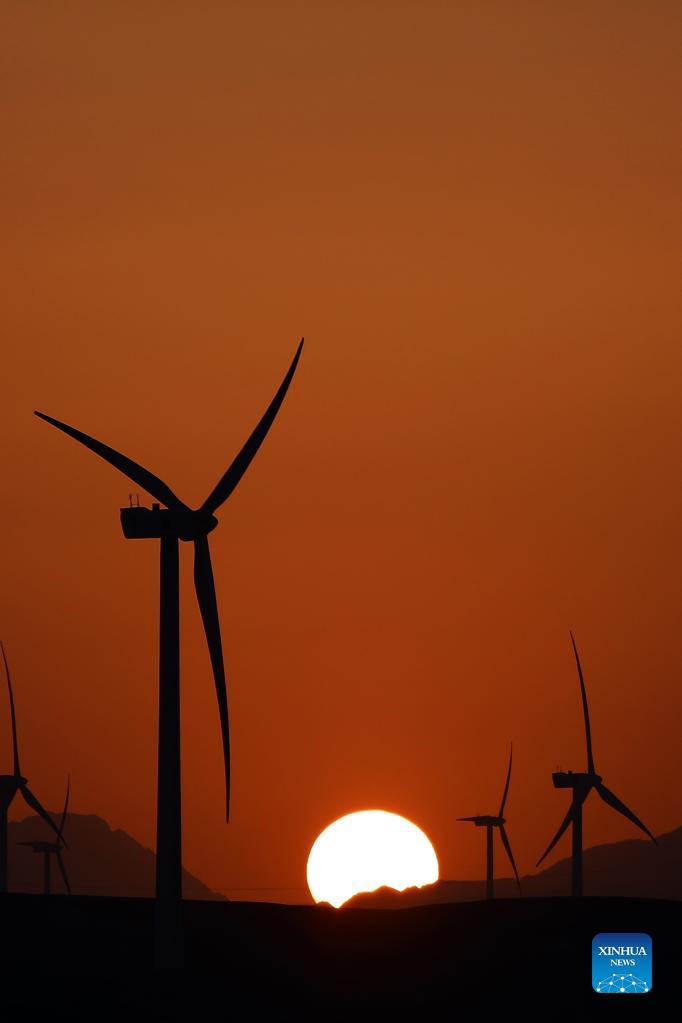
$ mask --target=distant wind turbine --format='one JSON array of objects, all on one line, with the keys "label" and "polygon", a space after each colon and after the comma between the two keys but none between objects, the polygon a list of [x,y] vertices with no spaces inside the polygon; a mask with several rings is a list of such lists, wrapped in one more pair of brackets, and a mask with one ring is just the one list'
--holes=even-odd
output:
[{"label": "distant wind turbine", "polygon": [[14,699],[10,672],[4,646],[0,641],[9,694],[13,751],[13,773],[9,775],[0,775],[0,894],[6,894],[8,889],[8,835],[7,820],[9,808],[18,790],[28,806],[38,814],[57,833],[57,828],[50,816],[30,790],[26,778],[21,774],[20,765]]},{"label": "distant wind turbine", "polygon": [[603,801],[627,818],[657,844],[653,835],[640,819],[609,789],[602,782],[602,777],[596,773],[593,755],[588,705],[586,691],[580,659],[572,631],[570,635],[576,662],[581,692],[585,728],[587,759],[587,772],[554,772],[552,776],[554,788],[567,788],[572,790],[572,802],[566,815],[554,837],[536,865],[540,865],[557,843],[569,826],[572,825],[572,883],[571,892],[573,896],[582,896],[582,807],[591,790],[595,789]]},{"label": "distant wind turbine", "polygon": [[505,785],[499,811],[497,816],[477,816],[457,818],[458,821],[471,822],[477,827],[486,827],[486,899],[492,899],[494,895],[493,835],[495,827],[499,830],[500,838],[511,864],[521,894],[521,884],[508,837],[505,828],[506,820],[503,815],[509,790],[512,767],[513,748],[510,744],[510,755]]},{"label": "distant wind turbine", "polygon": [[43,890],[45,895],[51,895],[51,856],[55,857],[60,872],[69,895],[72,893],[68,877],[61,853],[62,849],[65,845],[63,835],[69,800],[70,786],[70,778],[67,782],[66,798],[63,811],[55,842],[37,841],[26,841],[18,842],[17,845],[30,847],[35,854],[41,854],[45,857],[43,862],[44,872],[44,886]]},{"label": "distant wind turbine", "polygon": [[249,438],[200,508],[193,510],[179,499],[165,482],[123,454],[80,431],[41,412],[35,414],[84,445],[131,479],[166,507],[154,503],[151,508],[133,506],[121,509],[121,523],[125,539],[151,538],[160,540],[160,686],[158,754],[155,951],[157,966],[178,967],[182,961],[181,920],[181,782],[180,757],[179,630],[179,539],[194,543],[194,583],[214,676],[222,735],[226,796],[226,819],[229,821],[230,763],[227,695],[220,628],[208,535],[218,524],[214,513],[231,495],[263,442],[281,406],[297,367],[303,345],[302,338],[291,364],[276,394]]}]

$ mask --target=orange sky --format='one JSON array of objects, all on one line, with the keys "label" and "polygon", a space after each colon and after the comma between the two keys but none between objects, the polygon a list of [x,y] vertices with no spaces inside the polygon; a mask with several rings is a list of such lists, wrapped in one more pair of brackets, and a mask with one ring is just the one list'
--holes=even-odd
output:
[{"label": "orange sky", "polygon": [[[680,290],[682,17],[678,3],[324,2],[26,4],[11,0],[0,11],[3,290],[2,565],[0,628],[13,667],[25,770],[39,797],[56,808],[70,770],[74,811],[97,813],[150,846],[154,840],[158,548],[123,540],[117,515],[131,488],[115,471],[30,415],[38,407],[113,444],[164,477],[184,500],[201,503],[272,397],[302,333],[307,346],[281,415],[211,538],[227,663],[234,756],[233,821],[224,826],[219,729],[209,664],[191,588],[190,550],[183,549],[183,755],[185,864],[215,888],[303,888],[307,851],[324,824],[349,810],[378,807],[406,814],[431,835],[446,877],[482,876],[483,835],[453,818],[498,809],[510,738],[516,753],[508,830],[521,871],[530,870],[563,816],[567,796],[551,789],[551,769],[583,766],[579,694],[567,630],[575,629],[589,687],[597,769],[656,833],[680,825],[682,491],[680,465],[682,359]],[[639,835],[593,796],[585,815],[586,844]],[[9,770],[8,715],[0,703],[0,744]]]}]

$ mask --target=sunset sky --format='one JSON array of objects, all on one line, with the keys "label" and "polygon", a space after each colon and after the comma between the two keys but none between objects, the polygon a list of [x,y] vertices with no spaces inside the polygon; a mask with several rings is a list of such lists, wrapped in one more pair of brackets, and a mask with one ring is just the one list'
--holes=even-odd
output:
[{"label": "sunset sky", "polygon": [[[13,670],[24,772],[43,803],[57,809],[70,771],[73,811],[98,814],[147,845],[154,845],[157,717],[158,544],[123,540],[118,517],[132,487],[114,470],[31,415],[35,407],[84,429],[145,464],[192,505],[203,501],[252,429],[305,334],[304,354],[280,415],[211,538],[227,668],[234,759],[232,821],[225,826],[218,718],[210,666],[192,588],[190,547],[182,549],[183,797],[185,865],[211,886],[250,897],[303,899],[307,852],[326,823],[352,810],[379,808],[406,815],[430,835],[446,878],[482,877],[484,834],[454,818],[498,811],[511,739],[515,753],[507,826],[521,873],[531,870],[565,814],[568,796],[551,788],[552,769],[585,769],[581,709],[568,629],[575,630],[588,685],[597,771],[656,834],[679,826],[682,767],[682,304],[680,300],[682,13],[679,3],[369,0],[29,4],[8,0],[0,8],[2,175],[2,571],[0,629]],[[642,835],[593,796],[585,812],[585,845]],[[0,698],[0,768],[10,770],[9,713]],[[569,855],[565,838],[549,860]],[[11,817],[28,813],[17,797]]]}]

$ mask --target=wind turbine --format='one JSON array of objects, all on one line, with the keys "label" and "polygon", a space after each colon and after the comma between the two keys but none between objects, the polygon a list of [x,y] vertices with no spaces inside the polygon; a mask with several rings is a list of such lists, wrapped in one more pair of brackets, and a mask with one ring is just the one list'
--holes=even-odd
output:
[{"label": "wind turbine", "polygon": [[200,508],[192,509],[179,499],[165,482],[126,456],[72,427],[40,412],[35,414],[84,445],[127,476],[157,500],[150,509],[138,506],[123,508],[120,514],[125,539],[160,539],[160,609],[159,704],[155,937],[156,966],[174,968],[182,963],[181,917],[181,797],[179,665],[179,539],[194,543],[194,583],[214,676],[222,736],[226,795],[226,820],[229,820],[230,768],[228,713],[222,645],[208,535],[219,524],[214,513],[231,495],[260,447],[278,412],[296,370],[303,344],[302,338],[292,362],[278,390],[253,432]]},{"label": "wind turbine", "polygon": [[0,775],[0,894],[6,894],[8,889],[8,836],[7,821],[8,811],[16,793],[20,792],[26,804],[45,820],[56,833],[57,829],[51,817],[28,787],[27,779],[21,774],[18,747],[15,709],[10,670],[5,652],[4,645],[0,642],[9,693],[13,750],[13,773],[9,775]]},{"label": "wind turbine", "polygon": [[582,896],[582,807],[591,790],[595,789],[603,801],[634,823],[641,830],[657,845],[656,839],[640,819],[610,790],[602,782],[602,777],[596,773],[593,755],[587,696],[578,650],[571,631],[570,635],[576,662],[581,692],[585,730],[587,757],[587,772],[553,772],[552,777],[554,788],[567,788],[572,790],[572,802],[566,815],[554,837],[536,865],[540,865],[557,843],[569,826],[572,825],[572,878],[571,895]]},{"label": "wind turbine", "polygon": [[17,845],[30,847],[35,854],[44,854],[44,895],[51,895],[51,856],[55,856],[62,877],[69,895],[71,894],[71,888],[65,866],[62,858],[61,851],[65,844],[63,837],[64,826],[68,808],[70,785],[70,778],[67,782],[66,798],[63,811],[55,842],[37,841],[28,841],[18,842]]},{"label": "wind turbine", "polygon": [[508,837],[505,828],[506,821],[503,815],[509,789],[512,767],[512,761],[513,749],[510,743],[510,755],[506,780],[501,803],[497,816],[477,816],[458,818],[458,821],[472,822],[477,827],[486,827],[486,899],[492,899],[494,895],[493,837],[494,828],[498,828],[501,840],[510,862],[521,894],[521,884]]}]

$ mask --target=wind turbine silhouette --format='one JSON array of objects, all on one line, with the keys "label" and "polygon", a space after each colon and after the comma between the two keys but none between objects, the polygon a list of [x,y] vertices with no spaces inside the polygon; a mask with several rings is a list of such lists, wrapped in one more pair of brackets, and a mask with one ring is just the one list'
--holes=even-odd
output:
[{"label": "wind turbine silhouette", "polygon": [[62,849],[66,844],[63,838],[64,826],[68,807],[70,787],[70,779],[67,779],[66,797],[63,811],[55,842],[37,841],[28,841],[18,842],[17,845],[30,847],[34,853],[44,855],[44,895],[51,895],[51,856],[55,856],[62,877],[69,895],[72,893],[68,877],[61,853]]},{"label": "wind turbine silhouette", "polygon": [[35,414],[84,445],[127,476],[159,501],[149,508],[139,506],[123,508],[120,514],[125,539],[151,538],[160,540],[160,608],[159,709],[155,934],[155,957],[157,966],[171,968],[182,963],[181,904],[181,797],[179,665],[179,540],[194,542],[194,583],[214,676],[223,746],[226,799],[226,820],[229,820],[230,762],[227,697],[221,637],[213,573],[207,536],[219,524],[214,513],[232,494],[265,438],[281,406],[297,367],[303,345],[302,338],[292,362],[277,392],[249,438],[202,505],[196,510],[190,508],[159,478],[121,453],[80,431],[41,412]]},{"label": "wind turbine silhouette", "polygon": [[0,641],[1,649],[8,686],[10,707],[13,750],[13,775],[0,775],[0,894],[6,894],[8,889],[8,837],[7,822],[8,810],[18,790],[27,805],[46,821],[46,822],[56,833],[57,829],[52,819],[28,787],[27,779],[21,774],[19,756],[15,709],[10,671],[4,647]]},{"label": "wind turbine silhouette", "polygon": [[581,692],[586,741],[587,759],[587,772],[554,772],[552,776],[554,788],[568,788],[572,790],[572,802],[566,815],[554,837],[536,865],[540,865],[557,843],[569,826],[572,825],[572,874],[571,895],[582,896],[582,807],[591,790],[595,789],[603,801],[631,821],[657,845],[656,839],[640,819],[610,790],[602,783],[602,777],[596,773],[593,755],[588,705],[585,684],[579,655],[572,631],[570,635],[576,662]]},{"label": "wind turbine silhouette", "polygon": [[505,785],[499,811],[497,816],[477,816],[457,818],[458,821],[473,822],[476,827],[486,827],[486,899],[492,899],[494,895],[493,837],[494,828],[498,828],[501,840],[510,862],[521,894],[521,885],[509,840],[505,828],[506,821],[503,815],[509,789],[512,767],[513,748],[510,743],[510,755]]}]

